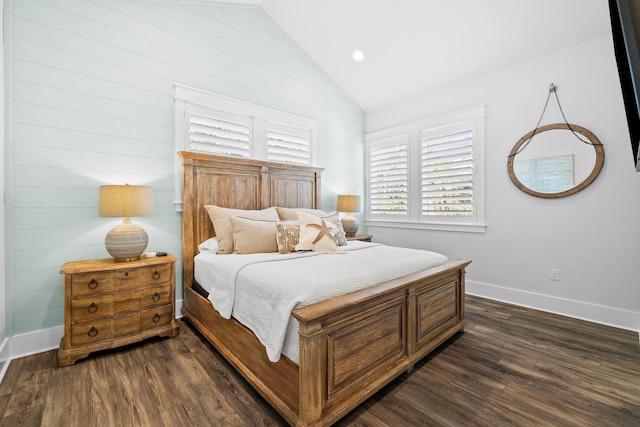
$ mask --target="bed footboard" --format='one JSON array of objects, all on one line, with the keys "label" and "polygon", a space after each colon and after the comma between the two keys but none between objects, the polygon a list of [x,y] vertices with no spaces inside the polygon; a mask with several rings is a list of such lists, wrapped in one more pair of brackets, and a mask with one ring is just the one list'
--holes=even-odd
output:
[{"label": "bed footboard", "polygon": [[270,362],[262,345],[250,331],[233,319],[223,319],[207,300],[189,287],[185,288],[183,314],[289,423],[296,426],[328,426],[336,422],[380,389],[404,372],[410,371],[417,362],[452,336],[463,329],[466,323],[464,315],[464,286],[465,268],[471,261],[452,261],[443,265],[293,311],[299,323],[300,345],[299,366],[283,356],[278,362]]},{"label": "bed footboard", "polygon": [[300,348],[299,405],[300,411],[297,425],[331,425],[399,375],[412,369],[414,364],[465,326],[464,309],[464,269],[470,261],[453,261],[442,266],[391,281],[294,311],[294,316],[299,320]]}]

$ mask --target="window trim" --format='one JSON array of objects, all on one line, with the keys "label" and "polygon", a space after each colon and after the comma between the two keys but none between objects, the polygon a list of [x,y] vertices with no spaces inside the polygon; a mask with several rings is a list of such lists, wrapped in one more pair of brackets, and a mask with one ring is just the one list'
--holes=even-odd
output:
[{"label": "window trim", "polygon": [[[371,215],[370,210],[370,187],[365,188],[366,198],[365,225],[374,226],[462,232],[481,233],[486,232],[485,215],[485,165],[484,150],[486,106],[480,105],[455,112],[412,122],[397,126],[365,134],[366,154],[366,165],[367,182],[370,174],[370,148],[401,137],[409,139],[409,186],[408,190],[409,210],[408,217],[398,219]],[[438,218],[421,216],[421,205],[422,201],[421,186],[421,178],[422,172],[420,166],[421,149],[420,134],[422,132],[459,126],[472,120],[475,124],[473,145],[474,167],[474,217],[455,219],[448,217]]]},{"label": "window trim", "polygon": [[[300,129],[310,133],[309,166],[315,166],[318,125],[317,121],[278,110],[178,83],[174,83],[175,128],[174,132],[175,146],[176,153],[180,151],[190,151],[190,136],[189,113],[193,111],[202,114],[207,111],[216,112],[250,118],[252,122],[251,141],[251,158],[261,160],[267,160],[267,136],[271,124],[281,126]],[[175,159],[175,196],[174,205],[177,212],[182,212],[182,179],[180,159],[176,154]]]}]

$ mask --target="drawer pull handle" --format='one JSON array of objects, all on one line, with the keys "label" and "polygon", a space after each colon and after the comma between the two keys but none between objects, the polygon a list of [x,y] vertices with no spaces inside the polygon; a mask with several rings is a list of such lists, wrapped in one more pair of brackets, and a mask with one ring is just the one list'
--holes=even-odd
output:
[{"label": "drawer pull handle", "polygon": [[154,301],[158,301],[160,298],[160,296],[158,292],[155,292],[152,297],[153,302]]},{"label": "drawer pull handle", "polygon": [[129,273],[130,272],[125,272],[124,275],[126,277],[128,277]]},{"label": "drawer pull handle", "polygon": [[88,312],[90,313],[94,313],[96,312],[98,308],[96,304],[92,302],[88,308]]},{"label": "drawer pull handle", "polygon": [[98,331],[99,330],[92,326],[88,333],[88,336],[92,338],[98,335]]},{"label": "drawer pull handle", "polygon": [[88,285],[89,288],[93,290],[94,290],[98,287],[98,283],[95,279],[91,279],[91,280]]},{"label": "drawer pull handle", "polygon": [[156,323],[160,321],[161,316],[157,313],[155,313],[152,319],[154,323]]},{"label": "drawer pull handle", "polygon": [[161,277],[160,273],[156,270],[153,274],[152,278],[155,280],[157,280]]}]

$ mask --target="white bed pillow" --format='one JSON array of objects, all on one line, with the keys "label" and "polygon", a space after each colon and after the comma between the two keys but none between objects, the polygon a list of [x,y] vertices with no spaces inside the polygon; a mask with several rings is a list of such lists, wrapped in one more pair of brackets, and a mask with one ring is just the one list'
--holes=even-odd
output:
[{"label": "white bed pillow", "polygon": [[198,250],[200,253],[205,252],[212,252],[216,253],[219,249],[219,245],[217,237],[212,237],[203,242],[199,245],[198,246]]}]

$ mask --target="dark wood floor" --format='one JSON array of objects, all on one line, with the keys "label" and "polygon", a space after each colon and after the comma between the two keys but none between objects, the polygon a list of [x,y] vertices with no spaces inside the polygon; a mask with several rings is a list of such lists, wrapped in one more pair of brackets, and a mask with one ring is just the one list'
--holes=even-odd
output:
[{"label": "dark wood floor", "polygon": [[[338,426],[601,426],[640,426],[640,355],[638,334],[474,297],[467,297],[468,325],[465,332],[456,336],[406,374],[390,384],[339,422]],[[283,419],[184,321],[180,336],[170,339],[154,339],[122,349],[97,354],[70,367],[57,368],[55,352],[48,352],[12,361],[0,388],[0,425],[5,426],[277,426],[286,425]]]}]

